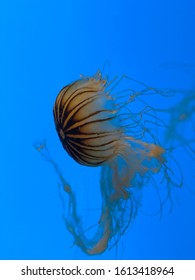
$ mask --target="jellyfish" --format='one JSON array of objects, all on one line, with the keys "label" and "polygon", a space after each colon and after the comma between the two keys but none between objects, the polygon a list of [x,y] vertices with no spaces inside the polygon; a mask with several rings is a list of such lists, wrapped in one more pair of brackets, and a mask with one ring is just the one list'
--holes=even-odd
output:
[{"label": "jellyfish", "polygon": [[[63,202],[63,216],[66,227],[73,237],[75,244],[88,255],[100,254],[118,243],[121,237],[133,222],[141,205],[143,189],[151,185],[158,191],[159,184],[163,185],[167,194],[161,204],[169,197],[172,186],[182,187],[182,177],[180,168],[168,149],[160,144],[156,128],[167,127],[157,114],[161,110],[156,110],[145,101],[143,97],[154,96],[166,97],[172,94],[172,90],[166,89],[158,90],[125,76],[118,79],[117,77],[110,81],[107,77],[103,77],[99,70],[93,77],[82,76],[77,80],[67,85],[61,90],[56,98],[53,110],[54,120],[57,133],[64,149],[77,163],[92,168],[101,167],[100,177],[101,205],[101,212],[93,237],[86,236],[88,229],[84,228],[83,221],[78,212],[76,193],[65,179],[60,169],[51,156],[47,148],[46,142],[39,144],[35,147],[53,166],[60,179],[60,196]],[[118,91],[115,88],[125,80],[130,80],[137,83],[141,87],[140,91],[129,88]],[[174,161],[178,167],[178,174],[173,174],[169,164],[169,160]]]}]

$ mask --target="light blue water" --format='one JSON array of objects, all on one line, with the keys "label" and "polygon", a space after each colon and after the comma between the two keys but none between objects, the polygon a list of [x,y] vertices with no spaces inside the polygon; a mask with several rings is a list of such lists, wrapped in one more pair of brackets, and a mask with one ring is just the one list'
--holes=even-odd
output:
[{"label": "light blue water", "polygon": [[1,50],[0,55],[0,92],[1,96],[0,111],[1,116],[0,199],[0,259],[113,259],[117,258],[130,259],[195,259],[195,197],[189,189],[194,190],[194,162],[182,149],[178,149],[177,158],[180,163],[185,180],[183,188],[174,192],[173,211],[168,214],[165,205],[165,213],[161,219],[157,216],[150,216],[140,213],[131,228],[116,247],[99,256],[90,257],[81,252],[76,246],[72,246],[72,238],[65,228],[62,217],[62,206],[58,191],[58,179],[53,169],[33,148],[33,144],[42,139],[47,139],[48,146],[54,158],[62,169],[65,177],[75,189],[80,200],[85,199],[92,200],[94,196],[87,190],[94,189],[98,196],[98,170],[79,166],[64,151],[56,133],[53,120],[52,109],[57,93],[65,85],[79,78],[79,74],[92,75],[109,59],[110,65],[105,70],[112,76],[125,74],[156,87],[166,87],[180,89],[194,89],[195,57],[195,5],[193,0],[110,1],[36,1],[14,1],[8,0],[0,5]]}]

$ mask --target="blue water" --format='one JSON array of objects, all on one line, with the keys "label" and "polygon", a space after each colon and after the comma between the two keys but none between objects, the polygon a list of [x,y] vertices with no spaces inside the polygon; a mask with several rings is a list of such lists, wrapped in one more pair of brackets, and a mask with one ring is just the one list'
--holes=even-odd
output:
[{"label": "blue water", "polygon": [[110,66],[106,63],[105,72],[112,76],[125,74],[156,87],[165,87],[190,90],[194,88],[195,58],[195,5],[193,0],[157,0],[85,1],[41,1],[7,0],[0,4],[1,51],[0,56],[0,91],[1,97],[0,110],[1,118],[0,197],[0,259],[113,259],[117,258],[128,259],[195,259],[195,205],[194,162],[184,149],[178,149],[176,156],[181,165],[184,176],[183,188],[173,191],[173,208],[171,214],[166,207],[162,217],[140,213],[130,229],[126,233],[117,246],[99,256],[89,257],[73,244],[73,239],[66,229],[62,217],[62,205],[58,190],[58,179],[53,169],[37,152],[32,146],[39,141],[46,139],[50,152],[63,171],[64,176],[76,190],[79,199],[93,200],[92,192],[86,190],[98,191],[99,170],[79,166],[64,151],[56,133],[53,120],[52,109],[56,96],[63,86],[79,78],[79,74],[94,75],[97,70],[102,68],[105,62],[109,60]]}]

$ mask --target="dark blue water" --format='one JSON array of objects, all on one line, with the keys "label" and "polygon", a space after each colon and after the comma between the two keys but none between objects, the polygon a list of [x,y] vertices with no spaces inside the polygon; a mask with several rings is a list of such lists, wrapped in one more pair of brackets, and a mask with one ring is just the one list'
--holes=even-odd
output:
[{"label": "dark blue water", "polygon": [[[80,74],[92,76],[105,65],[104,74],[112,77],[125,74],[154,87],[161,88],[167,87],[172,89],[183,90],[183,99],[194,87],[195,59],[195,6],[193,0],[178,1],[174,0],[122,1],[18,1],[9,0],[0,4],[1,47],[0,58],[1,62],[0,89],[1,98],[0,109],[1,118],[0,197],[0,259],[113,259],[117,258],[128,259],[195,259],[195,194],[193,153],[189,154],[182,146],[182,142],[176,141],[176,145],[181,146],[173,153],[180,165],[184,179],[182,188],[174,189],[172,196],[172,212],[169,205],[165,205],[161,214],[153,215],[149,213],[148,206],[154,203],[155,196],[147,196],[147,189],[145,199],[147,211],[140,211],[131,227],[116,246],[100,255],[91,257],[85,254],[75,245],[72,237],[65,227],[62,215],[63,211],[58,189],[59,180],[52,166],[47,163],[33,147],[35,143],[46,139],[49,150],[63,172],[64,176],[74,189],[78,201],[94,201],[94,207],[81,209],[81,215],[88,215],[97,222],[97,207],[101,200],[99,193],[99,169],[83,167],[74,162],[63,149],[56,133],[53,120],[52,109],[57,94],[63,86],[79,78]],[[194,133],[191,113],[194,94],[187,106],[190,112],[184,126],[179,127],[187,144],[190,139],[194,139]],[[167,98],[163,105],[168,108],[182,99],[176,95],[171,100]]]}]

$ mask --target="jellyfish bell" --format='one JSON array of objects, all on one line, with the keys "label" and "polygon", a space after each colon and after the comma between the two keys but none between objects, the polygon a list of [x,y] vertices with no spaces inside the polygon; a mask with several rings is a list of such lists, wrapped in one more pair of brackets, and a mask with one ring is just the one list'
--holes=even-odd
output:
[{"label": "jellyfish bell", "polygon": [[90,166],[97,166],[102,164],[111,158],[114,152],[114,142],[118,141],[122,132],[114,103],[113,99],[105,92],[106,80],[102,79],[99,73],[92,78],[83,78],[69,85],[62,89],[56,99],[53,112],[54,112],[54,118],[57,131],[63,146],[68,153],[80,164]]}]

